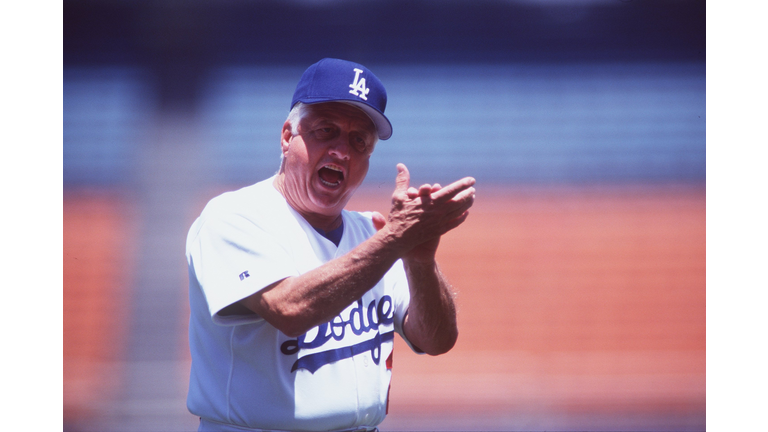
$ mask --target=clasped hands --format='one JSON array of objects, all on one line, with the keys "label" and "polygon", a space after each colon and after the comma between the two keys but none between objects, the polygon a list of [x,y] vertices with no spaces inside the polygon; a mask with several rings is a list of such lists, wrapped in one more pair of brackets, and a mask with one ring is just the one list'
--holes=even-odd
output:
[{"label": "clasped hands", "polygon": [[433,263],[441,235],[455,228],[465,221],[468,216],[468,210],[473,204],[475,196],[475,178],[466,177],[447,186],[425,184],[417,188],[410,186],[410,174],[405,164],[398,164],[395,190],[392,196],[392,207],[387,218],[377,212],[373,212],[373,223],[377,230],[388,229],[395,240],[395,246],[403,250],[402,258],[415,262]]}]

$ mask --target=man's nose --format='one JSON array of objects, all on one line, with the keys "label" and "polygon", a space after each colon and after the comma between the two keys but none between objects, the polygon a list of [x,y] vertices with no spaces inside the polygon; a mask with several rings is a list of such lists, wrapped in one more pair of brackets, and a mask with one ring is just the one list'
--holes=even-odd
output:
[{"label": "man's nose", "polygon": [[336,138],[330,145],[328,150],[329,154],[340,159],[345,160],[349,160],[351,148],[350,137],[343,134]]}]

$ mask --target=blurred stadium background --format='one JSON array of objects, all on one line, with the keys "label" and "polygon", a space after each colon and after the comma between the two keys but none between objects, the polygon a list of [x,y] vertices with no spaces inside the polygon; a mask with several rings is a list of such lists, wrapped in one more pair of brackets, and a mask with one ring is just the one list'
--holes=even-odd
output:
[{"label": "blurred stadium background", "polygon": [[706,426],[706,201],[706,86],[705,1],[498,1],[346,1],[148,1],[68,0],[64,2],[63,138],[64,178],[64,431],[193,431],[197,420],[185,410],[185,396],[189,369],[187,283],[184,244],[187,229],[209,199],[223,191],[245,186],[275,173],[279,162],[279,134],[295,84],[305,67],[323,57],[346,58],[369,66],[387,86],[394,138],[378,145],[366,183],[350,207],[386,211],[397,162],[407,163],[416,183],[449,181],[467,175],[477,177],[478,200],[468,222],[441,242],[440,261],[459,293],[461,337],[453,352],[437,358],[416,357],[403,343],[396,346],[390,413],[381,430],[704,430]]}]

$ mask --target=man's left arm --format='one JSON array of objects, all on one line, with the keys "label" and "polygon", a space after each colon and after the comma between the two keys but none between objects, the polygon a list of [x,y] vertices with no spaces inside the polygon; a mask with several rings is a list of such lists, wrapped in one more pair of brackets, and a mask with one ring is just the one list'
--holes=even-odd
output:
[{"label": "man's left arm", "polygon": [[403,332],[412,345],[419,350],[431,355],[438,355],[446,353],[456,344],[458,333],[456,310],[451,288],[435,261],[427,262],[415,260],[403,259],[411,295],[409,308],[405,316],[403,327]]},{"label": "man's left arm", "polygon": [[[403,322],[403,331],[410,344],[419,351],[432,355],[444,354],[454,347],[458,337],[458,330],[454,294],[450,285],[440,270],[435,258],[440,240],[439,236],[417,246],[402,257],[410,292],[410,303]],[[443,188],[438,184],[433,185],[425,184],[418,189],[411,187],[406,191],[406,198],[410,200],[419,199],[423,202],[431,200],[433,194]],[[384,223],[382,215],[374,215],[374,224],[379,229]]]}]

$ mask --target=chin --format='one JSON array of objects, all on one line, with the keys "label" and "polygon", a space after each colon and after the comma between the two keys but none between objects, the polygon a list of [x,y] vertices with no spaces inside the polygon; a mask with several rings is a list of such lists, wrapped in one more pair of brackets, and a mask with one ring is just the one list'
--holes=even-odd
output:
[{"label": "chin", "polygon": [[317,198],[312,200],[315,207],[317,213],[329,216],[337,215],[346,205],[348,199],[341,200],[337,200],[317,199]]},{"label": "chin", "polygon": [[330,193],[326,190],[323,190],[315,194],[312,198],[312,203],[316,206],[318,213],[328,215],[330,216],[338,214],[344,208],[354,192],[345,188],[343,189],[336,190]]}]

